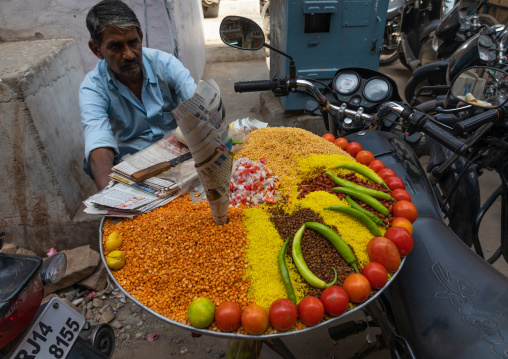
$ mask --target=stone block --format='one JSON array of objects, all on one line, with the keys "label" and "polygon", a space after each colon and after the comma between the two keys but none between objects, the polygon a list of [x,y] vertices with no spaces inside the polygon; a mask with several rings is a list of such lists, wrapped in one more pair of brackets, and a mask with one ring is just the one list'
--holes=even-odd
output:
[{"label": "stone block", "polygon": [[78,285],[82,286],[89,289],[96,291],[96,292],[101,291],[107,286],[107,271],[102,261],[101,261],[99,265],[96,269],[93,274],[78,283]]},{"label": "stone block", "polygon": [[100,259],[99,253],[91,249],[89,245],[75,248],[76,249],[62,251],[67,255],[67,266],[65,275],[60,281],[52,285],[44,287],[45,291],[45,295],[70,286],[91,275],[96,269]]},{"label": "stone block", "polygon": [[35,252],[29,250],[24,248],[18,248],[16,252],[16,254],[19,254],[33,256],[37,256]]},{"label": "stone block", "polygon": [[4,243],[2,248],[0,249],[0,253],[8,253],[12,254],[17,252],[17,246],[11,243]]}]

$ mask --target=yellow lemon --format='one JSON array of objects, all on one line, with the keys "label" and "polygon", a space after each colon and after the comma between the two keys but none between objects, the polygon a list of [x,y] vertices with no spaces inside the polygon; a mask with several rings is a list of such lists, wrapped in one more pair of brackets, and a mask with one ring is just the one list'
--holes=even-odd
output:
[{"label": "yellow lemon", "polygon": [[215,312],[215,307],[214,303],[210,300],[204,297],[199,297],[191,302],[188,308],[188,318],[191,325],[197,328],[205,328],[209,326],[214,320]]},{"label": "yellow lemon", "polygon": [[117,249],[120,248],[121,244],[122,244],[122,240],[118,231],[113,231],[108,237],[105,244],[106,248],[108,251],[112,251]]},{"label": "yellow lemon", "polygon": [[106,260],[108,267],[115,270],[121,269],[125,264],[125,256],[123,252],[119,250],[114,250],[108,254]]}]

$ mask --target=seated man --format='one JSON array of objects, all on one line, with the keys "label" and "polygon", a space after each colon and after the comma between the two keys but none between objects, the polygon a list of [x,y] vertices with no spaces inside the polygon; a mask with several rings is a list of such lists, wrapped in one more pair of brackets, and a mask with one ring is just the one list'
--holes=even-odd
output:
[{"label": "seated man", "polygon": [[87,15],[86,22],[91,38],[89,45],[90,49],[100,60],[95,68],[87,74],[80,87],[79,98],[85,141],[85,160],[84,169],[94,180],[99,190],[107,186],[112,167],[119,162],[121,156],[138,151],[162,138],[166,132],[178,127],[171,111],[184,101],[193,95],[196,85],[189,72],[176,57],[164,52],[142,47],[143,34],[138,19],[132,10],[120,0],[103,0],[92,8]]}]

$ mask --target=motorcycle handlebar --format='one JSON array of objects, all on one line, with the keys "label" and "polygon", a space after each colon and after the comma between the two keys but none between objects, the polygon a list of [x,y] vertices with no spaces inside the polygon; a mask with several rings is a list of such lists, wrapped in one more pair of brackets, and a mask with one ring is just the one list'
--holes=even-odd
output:
[{"label": "motorcycle handlebar", "polygon": [[460,154],[466,150],[467,146],[453,135],[442,128],[438,126],[429,120],[425,121],[420,130],[444,146],[451,150],[456,154]]},{"label": "motorcycle handlebar", "polygon": [[496,120],[500,117],[500,110],[493,109],[480,114],[462,121],[458,122],[453,125],[453,128],[456,133],[463,133],[477,128],[487,123],[492,122]]},{"label": "motorcycle handlebar", "polygon": [[236,82],[234,85],[234,90],[239,93],[246,92],[272,91],[272,80],[260,80],[258,81],[246,81]]}]

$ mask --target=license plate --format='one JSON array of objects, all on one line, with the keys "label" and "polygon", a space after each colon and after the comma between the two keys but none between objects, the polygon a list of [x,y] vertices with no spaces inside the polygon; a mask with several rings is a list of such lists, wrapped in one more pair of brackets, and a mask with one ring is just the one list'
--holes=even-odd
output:
[{"label": "license plate", "polygon": [[48,303],[42,313],[32,325],[10,359],[41,359],[54,358],[58,359],[66,357],[73,345],[81,329],[85,322],[85,318],[58,298],[52,298]]}]

